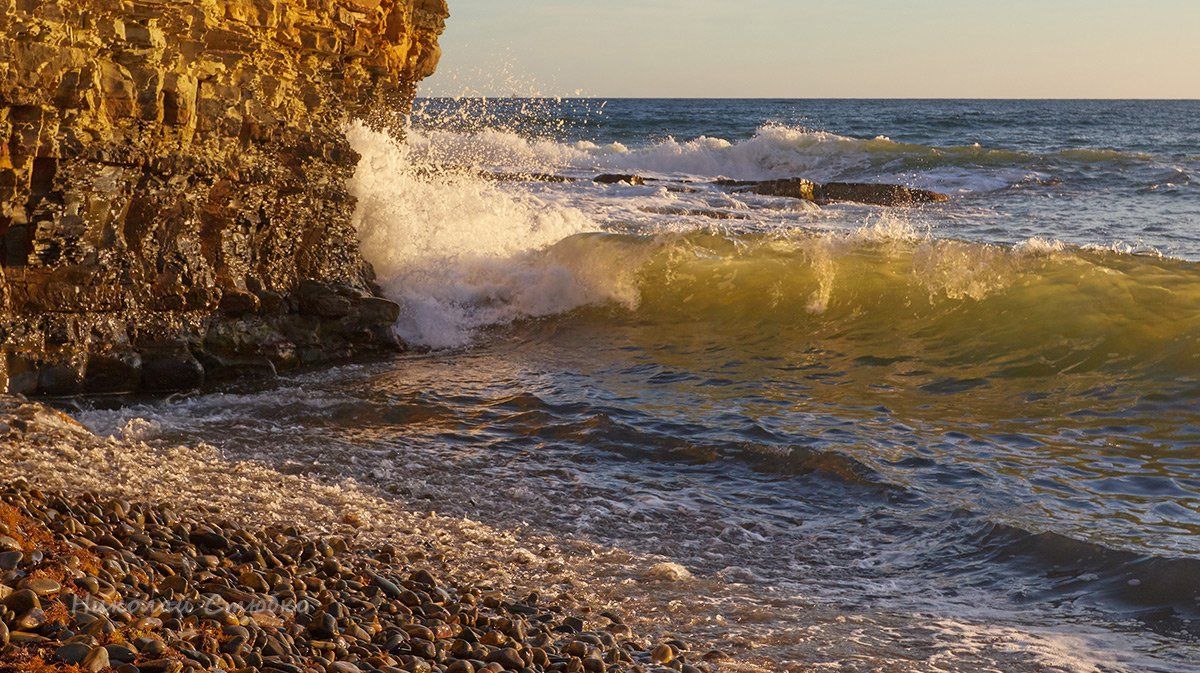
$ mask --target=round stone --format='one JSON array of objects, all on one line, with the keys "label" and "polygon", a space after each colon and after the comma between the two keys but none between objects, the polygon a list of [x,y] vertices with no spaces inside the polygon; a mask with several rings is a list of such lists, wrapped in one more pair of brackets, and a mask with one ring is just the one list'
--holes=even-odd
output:
[{"label": "round stone", "polygon": [[96,673],[110,666],[110,661],[108,651],[103,647],[99,646],[91,649],[80,664],[83,669],[92,673]]},{"label": "round stone", "polygon": [[137,652],[128,646],[120,644],[112,644],[105,647],[108,657],[112,662],[123,663],[131,663],[137,658]]},{"label": "round stone", "polygon": [[25,584],[25,587],[39,596],[49,596],[57,594],[61,591],[61,586],[59,582],[50,578],[42,577],[29,579]]},{"label": "round stone", "polygon": [[89,646],[79,643],[69,643],[57,649],[53,655],[56,660],[68,665],[76,665],[81,663],[88,655],[91,650]]}]

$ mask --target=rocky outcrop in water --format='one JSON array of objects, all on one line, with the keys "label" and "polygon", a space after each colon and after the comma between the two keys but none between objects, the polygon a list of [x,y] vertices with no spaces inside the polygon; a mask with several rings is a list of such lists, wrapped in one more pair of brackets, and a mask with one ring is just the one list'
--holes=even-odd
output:
[{"label": "rocky outcrop in water", "polygon": [[724,181],[722,185],[761,195],[794,198],[822,204],[845,202],[892,207],[904,207],[949,201],[949,196],[941,193],[891,184],[861,183],[840,183],[834,182],[821,184],[802,178],[740,182]]},{"label": "rocky outcrop in water", "polygon": [[[801,177],[774,180],[748,181],[722,179],[714,182],[715,186],[766,196],[793,198],[823,204],[846,202],[889,207],[907,207],[948,201],[950,196],[942,193],[892,184],[870,183],[846,183],[834,182],[821,184]],[[548,174],[484,172],[480,174],[483,178],[504,181],[575,182],[578,178]],[[592,179],[596,184],[640,186],[659,181],[655,179],[632,174],[601,174]],[[462,170],[451,166],[450,170]]]},{"label": "rocky outcrop in water", "polygon": [[341,129],[355,115],[386,125],[384,110],[406,110],[417,81],[433,72],[439,57],[437,40],[448,12],[443,0],[0,0],[0,390],[47,394],[188,388],[209,376],[247,369],[263,372],[397,346],[389,329],[398,307],[373,296],[370,270],[360,257],[351,221],[354,204],[344,185],[357,160]]}]

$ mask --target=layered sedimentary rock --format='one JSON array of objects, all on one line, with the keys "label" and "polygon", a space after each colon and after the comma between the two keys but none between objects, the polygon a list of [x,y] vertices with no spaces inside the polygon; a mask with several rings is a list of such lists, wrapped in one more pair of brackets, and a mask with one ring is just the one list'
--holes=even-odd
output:
[{"label": "layered sedimentary rock", "polygon": [[12,392],[59,394],[187,387],[232,368],[273,370],[396,345],[388,327],[398,307],[373,296],[370,270],[360,257],[351,221],[354,204],[344,185],[358,159],[343,135],[343,125],[355,116],[386,124],[388,113],[407,109],[417,81],[433,72],[440,54],[436,42],[448,13],[444,0],[0,0],[0,384]]}]

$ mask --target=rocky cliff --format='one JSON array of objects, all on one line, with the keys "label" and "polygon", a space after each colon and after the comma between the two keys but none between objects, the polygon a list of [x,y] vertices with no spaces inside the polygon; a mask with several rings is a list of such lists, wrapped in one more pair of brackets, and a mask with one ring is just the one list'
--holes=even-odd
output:
[{"label": "rocky cliff", "polygon": [[344,185],[358,159],[342,134],[343,125],[356,115],[385,123],[384,111],[402,111],[410,104],[417,81],[433,72],[440,53],[436,43],[448,14],[445,0],[0,0],[0,386],[14,392],[57,395],[188,388],[212,377],[249,369],[265,373],[396,345],[388,327],[399,309],[373,296],[370,269],[359,256],[351,219],[354,204]]}]

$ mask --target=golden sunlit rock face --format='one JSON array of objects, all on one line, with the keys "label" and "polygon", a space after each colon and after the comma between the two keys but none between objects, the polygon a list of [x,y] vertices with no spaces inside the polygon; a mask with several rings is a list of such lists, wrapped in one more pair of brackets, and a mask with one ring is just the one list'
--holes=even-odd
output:
[{"label": "golden sunlit rock face", "polygon": [[[437,40],[449,11],[442,0],[0,0],[0,330],[3,334],[0,380],[10,391],[54,393],[172,387],[153,380],[157,366],[193,382],[199,377],[198,352],[206,368],[289,366],[389,344],[381,322],[392,312],[370,296],[370,271],[360,258],[351,221],[354,204],[344,185],[358,158],[344,137],[343,126],[355,116],[385,121],[389,113],[408,110],[417,81],[433,72],[440,56]],[[302,280],[311,282],[303,298],[298,291]],[[338,338],[326,335],[340,321]]]}]

